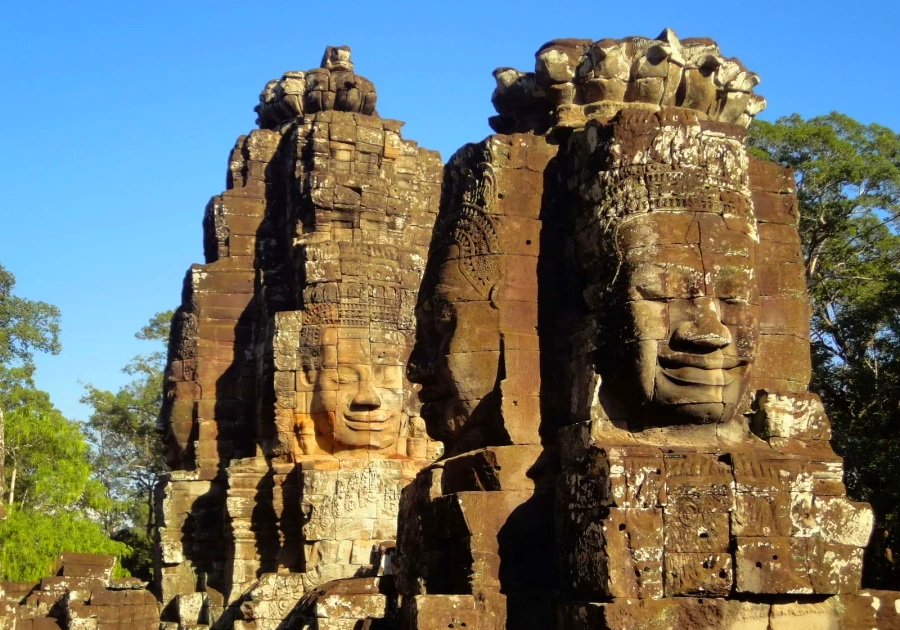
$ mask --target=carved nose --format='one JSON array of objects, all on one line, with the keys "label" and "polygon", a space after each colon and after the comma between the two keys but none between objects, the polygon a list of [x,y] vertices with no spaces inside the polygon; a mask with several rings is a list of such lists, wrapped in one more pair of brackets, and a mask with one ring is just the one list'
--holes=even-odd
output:
[{"label": "carved nose", "polygon": [[704,352],[710,352],[727,347],[732,341],[731,331],[722,323],[714,300],[710,298],[704,299],[695,299],[692,321],[684,322],[678,326],[674,332],[672,341],[679,345],[685,345]]},{"label": "carved nose", "polygon": [[421,342],[417,342],[414,347],[408,360],[406,368],[407,379],[412,383],[419,384],[425,384],[433,376],[434,370],[434,362],[429,360],[428,353],[425,351]]},{"label": "carved nose", "polygon": [[357,393],[351,403],[353,407],[359,408],[376,409],[381,406],[381,401],[368,379],[360,381]]}]

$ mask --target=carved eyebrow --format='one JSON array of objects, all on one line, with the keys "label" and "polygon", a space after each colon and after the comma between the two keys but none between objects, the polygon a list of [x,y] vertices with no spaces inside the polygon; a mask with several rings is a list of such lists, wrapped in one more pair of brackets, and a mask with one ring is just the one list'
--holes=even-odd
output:
[{"label": "carved eyebrow", "polygon": [[325,378],[335,380],[339,378],[338,368],[323,368],[318,371],[317,378],[320,379]]},{"label": "carved eyebrow", "polygon": [[356,378],[364,378],[367,374],[367,370],[363,367],[355,365],[350,365],[346,364],[338,366],[337,373],[339,378],[351,377]]},{"label": "carved eyebrow", "polygon": [[642,299],[660,299],[689,297],[684,293],[683,288],[692,289],[696,286],[701,284],[703,271],[682,265],[664,264],[649,264],[641,266],[637,272],[632,273],[630,280],[630,287],[640,295]]},{"label": "carved eyebrow", "polygon": [[441,302],[445,303],[457,301],[464,301],[465,291],[458,287],[453,285],[439,284],[435,286],[435,294],[431,299],[432,304],[436,305]]}]

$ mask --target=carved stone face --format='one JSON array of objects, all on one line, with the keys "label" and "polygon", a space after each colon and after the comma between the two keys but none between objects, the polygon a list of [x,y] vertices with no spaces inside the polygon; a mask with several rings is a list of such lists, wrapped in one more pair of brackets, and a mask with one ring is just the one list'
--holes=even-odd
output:
[{"label": "carved stone face", "polygon": [[747,225],[730,223],[716,214],[683,212],[633,215],[621,224],[615,241],[622,260],[614,300],[600,358],[605,397],[630,418],[640,418],[643,426],[728,421],[740,404],[747,389],[758,329],[758,291],[755,278],[756,244]]},{"label": "carved stone face", "polygon": [[305,377],[311,391],[308,395],[308,411],[314,423],[317,443],[326,450],[336,453],[356,449],[388,451],[397,443],[403,418],[403,376],[398,349],[369,341],[368,329],[358,329],[362,338],[346,338],[338,335],[342,332],[352,334],[356,329],[341,330],[330,328],[322,332],[322,367],[317,370],[306,370]]},{"label": "carved stone face", "polygon": [[421,412],[431,436],[446,441],[456,441],[464,434],[474,443],[485,416],[491,413],[499,368],[499,326],[498,311],[471,280],[472,261],[459,256],[459,246],[452,245],[446,259],[440,262],[433,289],[424,288],[427,294],[420,296],[417,312],[417,332],[416,343],[408,365],[409,381],[422,385],[418,396],[423,404]]}]

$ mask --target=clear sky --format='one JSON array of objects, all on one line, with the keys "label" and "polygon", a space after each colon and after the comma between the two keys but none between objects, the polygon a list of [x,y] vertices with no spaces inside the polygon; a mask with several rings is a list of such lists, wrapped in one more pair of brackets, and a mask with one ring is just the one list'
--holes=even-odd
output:
[{"label": "clear sky", "polygon": [[132,336],[156,312],[177,306],[183,274],[192,262],[202,262],[201,221],[206,200],[224,187],[226,160],[236,137],[254,127],[253,107],[264,83],[288,70],[317,67],[325,45],[351,45],[356,71],[376,83],[380,115],[406,121],[403,134],[447,158],[458,146],[487,136],[493,68],[503,65],[531,71],[535,49],[556,37],[600,38],[633,35],[655,36],[666,26],[682,37],[705,36],[715,39],[726,56],[736,56],[763,78],[756,90],[769,101],[764,120],[796,112],[806,117],[835,111],[900,130],[900,90],[894,68],[900,24],[897,0],[716,2],[562,2],[550,0],[428,2],[153,0],[55,2],[0,0],[0,96],[0,263],[17,276],[17,294],[59,305],[62,311],[62,354],[38,359],[37,382],[68,417],[86,419],[88,410],[79,404],[83,381],[111,390],[128,379],[119,371],[133,355],[151,350]]}]

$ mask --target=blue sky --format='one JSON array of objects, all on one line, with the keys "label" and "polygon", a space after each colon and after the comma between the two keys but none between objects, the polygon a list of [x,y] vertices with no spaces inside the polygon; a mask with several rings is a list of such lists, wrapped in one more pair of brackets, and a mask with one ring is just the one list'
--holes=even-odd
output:
[{"label": "blue sky", "polygon": [[192,262],[202,262],[201,219],[206,200],[224,187],[226,159],[236,137],[254,127],[253,107],[264,83],[288,70],[316,67],[326,44],[351,46],[357,71],[376,83],[380,115],[406,121],[404,135],[440,152],[445,161],[458,146],[487,136],[493,68],[503,65],[532,70],[534,50],[555,37],[599,38],[657,34],[668,25],[681,37],[708,36],[718,41],[725,56],[736,56],[763,79],[756,91],[768,98],[767,121],[796,111],[805,117],[835,111],[900,130],[900,89],[893,71],[900,12],[895,1],[858,0],[851,3],[821,1],[584,3],[522,0],[518,2],[295,2],[207,1],[53,2],[0,0],[0,96],[0,174],[0,263],[16,275],[18,295],[57,304],[62,310],[62,354],[38,358],[37,382],[68,417],[86,419],[88,410],[78,403],[84,381],[111,390],[127,380],[120,370],[132,356],[152,349],[132,336],[155,312],[177,306],[183,274]]}]

